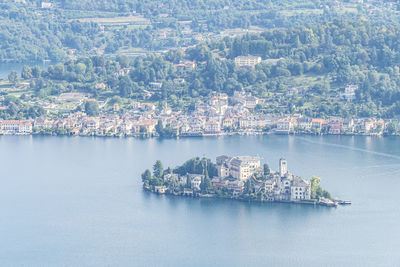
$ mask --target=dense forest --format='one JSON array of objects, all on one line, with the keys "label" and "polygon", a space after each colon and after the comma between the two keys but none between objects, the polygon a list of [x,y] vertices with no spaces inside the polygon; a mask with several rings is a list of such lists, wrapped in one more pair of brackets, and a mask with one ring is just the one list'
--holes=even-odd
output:
[{"label": "dense forest", "polygon": [[[23,78],[29,80],[34,95],[42,99],[65,92],[78,91],[90,93],[101,100],[116,96],[134,101],[168,102],[175,109],[190,110],[198,99],[206,99],[215,91],[231,95],[236,91],[244,90],[266,101],[256,107],[256,112],[280,114],[288,114],[299,113],[313,117],[321,116],[362,117],[376,116],[390,118],[400,114],[400,71],[398,63],[400,59],[400,28],[392,26],[376,26],[366,22],[353,22],[335,21],[308,27],[300,26],[287,29],[275,29],[259,34],[250,34],[235,38],[227,38],[189,48],[184,51],[180,49],[172,49],[165,54],[131,58],[124,56],[119,56],[114,60],[99,56],[72,60],[49,67],[47,71],[34,68],[25,67],[21,74]],[[237,67],[233,59],[240,55],[254,55],[262,57],[263,61],[254,68]],[[357,86],[355,101],[347,102],[339,96],[348,84]],[[182,62],[189,62],[197,67],[191,68],[181,68]],[[300,88],[301,92],[291,93],[294,88]]]},{"label": "dense forest", "polygon": [[[338,2],[323,0],[316,1],[304,0],[265,1],[257,0],[195,0],[191,1],[179,0],[175,1],[167,0],[158,1],[144,0],[104,0],[100,1],[88,0],[58,0],[46,1],[36,0],[12,1],[0,0],[0,62],[35,62],[43,60],[62,61],[75,56],[130,54],[164,50],[173,47],[186,47],[197,43],[203,39],[214,39],[223,36],[224,30],[238,28],[245,31],[253,27],[260,29],[287,28],[303,25],[309,25],[341,19],[352,21],[366,19],[376,24],[394,25],[399,23],[398,4],[387,1],[368,1],[368,5],[350,1]],[[131,19],[126,22],[120,21],[127,17]],[[42,4],[51,3],[49,7]]]}]

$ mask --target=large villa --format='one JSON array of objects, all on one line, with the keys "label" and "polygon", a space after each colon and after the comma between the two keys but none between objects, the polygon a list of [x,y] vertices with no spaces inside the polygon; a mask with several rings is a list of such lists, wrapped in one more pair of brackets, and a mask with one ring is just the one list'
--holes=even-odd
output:
[{"label": "large villa", "polygon": [[[294,175],[288,172],[286,159],[281,158],[279,162],[279,172],[274,172],[272,171],[268,174],[264,173],[264,169],[261,167],[260,158],[256,157],[244,156],[231,157],[225,156],[220,156],[216,159],[218,171],[218,177],[212,178],[212,183],[215,189],[219,189],[225,187],[233,191],[233,194],[237,196],[243,192],[245,182],[249,179],[251,179],[255,186],[256,192],[264,192],[268,201],[279,201],[286,200],[290,201],[303,200],[309,200],[311,197],[311,185],[310,181]],[[258,176],[262,179],[257,179]]]}]

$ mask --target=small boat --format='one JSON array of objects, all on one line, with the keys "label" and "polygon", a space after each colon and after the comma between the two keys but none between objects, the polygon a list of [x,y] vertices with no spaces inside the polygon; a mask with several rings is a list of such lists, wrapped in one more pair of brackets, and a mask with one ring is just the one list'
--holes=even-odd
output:
[{"label": "small boat", "polygon": [[351,205],[351,201],[349,200],[340,200],[337,202],[341,205]]}]

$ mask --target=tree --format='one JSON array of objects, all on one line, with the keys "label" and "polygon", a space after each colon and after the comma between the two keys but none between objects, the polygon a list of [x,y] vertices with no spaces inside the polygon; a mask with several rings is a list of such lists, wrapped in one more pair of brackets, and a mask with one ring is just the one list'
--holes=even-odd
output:
[{"label": "tree", "polygon": [[266,176],[270,174],[270,169],[267,163],[266,162],[263,166],[264,171],[264,175]]},{"label": "tree", "polygon": [[126,68],[129,67],[130,61],[129,57],[128,57],[124,55],[119,55],[116,60],[117,60],[122,68]]},{"label": "tree", "polygon": [[186,186],[187,188],[191,188],[191,179],[189,175],[186,175],[187,179],[186,180]]},{"label": "tree", "polygon": [[311,180],[311,198],[313,199],[317,198],[317,194],[320,189],[320,186],[319,185],[321,181],[321,178],[314,176],[313,176]]},{"label": "tree", "polygon": [[22,70],[21,73],[21,77],[24,79],[31,79],[33,77],[32,70],[30,67],[25,65]]},{"label": "tree", "polygon": [[[182,175],[184,175],[188,173],[195,174],[204,174],[205,172],[205,168],[207,169],[207,173],[211,178],[218,175],[218,171],[216,165],[212,163],[210,159],[206,158],[200,159],[198,156],[197,158],[193,158],[187,161],[182,165],[178,167],[173,171],[176,173]],[[207,164],[203,164],[206,160]]]},{"label": "tree", "polygon": [[255,188],[251,178],[249,179],[245,182],[244,189],[244,193],[247,194],[252,194],[255,190]]},{"label": "tree", "polygon": [[391,121],[387,127],[387,131],[389,135],[392,135],[397,133],[398,129],[398,128],[397,124],[393,121],[392,122]]},{"label": "tree", "polygon": [[204,177],[200,185],[201,192],[204,193],[208,193],[212,192],[213,188],[210,178],[209,178],[207,165],[208,163],[206,158],[204,158],[203,157],[202,162],[204,173]]},{"label": "tree", "polygon": [[318,199],[322,197],[330,199],[331,198],[332,198],[331,194],[327,191],[322,189],[320,186],[321,178],[320,178],[313,176],[311,180],[311,199]]},{"label": "tree", "polygon": [[134,86],[133,82],[131,80],[128,76],[121,76],[118,83],[119,95],[122,97],[129,97],[132,93]]},{"label": "tree", "polygon": [[155,128],[157,133],[161,136],[163,136],[164,131],[163,131],[164,129],[162,123],[161,119],[160,121],[159,119],[158,122]]},{"label": "tree", "polygon": [[31,70],[32,72],[32,76],[35,78],[39,78],[41,74],[41,70],[39,66],[34,66],[34,68],[33,66]]},{"label": "tree", "polygon": [[150,180],[152,177],[151,178],[151,174],[150,170],[146,169],[146,170],[141,176],[143,182],[147,181],[151,181]]},{"label": "tree", "polygon": [[163,166],[161,161],[159,160],[157,160],[155,164],[153,166],[153,175],[158,178],[161,178],[163,174]]},{"label": "tree", "polygon": [[200,185],[201,192],[204,193],[208,193],[212,192],[213,188],[210,178],[207,176],[206,175]]},{"label": "tree", "polygon": [[17,72],[13,70],[13,72],[12,70],[8,76],[9,83],[10,81],[15,87],[18,77],[18,76]]},{"label": "tree", "polygon": [[99,109],[99,107],[97,101],[87,101],[85,104],[85,112],[90,116],[98,116],[100,112]]}]

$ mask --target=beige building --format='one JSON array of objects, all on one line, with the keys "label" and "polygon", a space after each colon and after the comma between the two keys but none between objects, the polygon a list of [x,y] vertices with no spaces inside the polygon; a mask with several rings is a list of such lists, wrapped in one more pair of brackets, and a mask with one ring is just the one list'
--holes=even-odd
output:
[{"label": "beige building", "polygon": [[217,160],[217,165],[218,173],[219,177],[223,177],[222,178],[230,176],[238,180],[246,180],[250,178],[256,171],[260,169],[260,158],[257,157],[245,156],[230,157],[226,156],[218,156],[216,162]]},{"label": "beige building", "polygon": [[261,62],[261,57],[255,56],[239,56],[235,58],[235,62],[236,66],[243,67],[254,67]]}]

